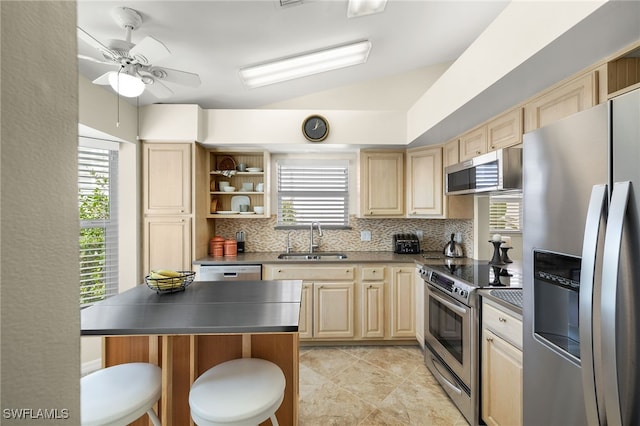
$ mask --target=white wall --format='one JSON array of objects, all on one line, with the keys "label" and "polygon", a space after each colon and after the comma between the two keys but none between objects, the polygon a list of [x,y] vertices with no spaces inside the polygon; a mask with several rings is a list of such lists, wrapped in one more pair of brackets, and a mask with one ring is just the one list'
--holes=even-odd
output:
[{"label": "white wall", "polygon": [[[79,267],[78,263],[77,160],[78,77],[76,66],[76,3],[72,1],[62,2],[30,2],[2,1],[0,7],[2,48],[1,89],[1,205],[1,312],[0,387],[2,410],[26,408],[56,410],[60,416],[70,415],[67,420],[35,420],[39,424],[79,424],[79,369],[80,353],[78,285]],[[34,420],[17,421],[3,417],[2,424],[34,424]]]}]

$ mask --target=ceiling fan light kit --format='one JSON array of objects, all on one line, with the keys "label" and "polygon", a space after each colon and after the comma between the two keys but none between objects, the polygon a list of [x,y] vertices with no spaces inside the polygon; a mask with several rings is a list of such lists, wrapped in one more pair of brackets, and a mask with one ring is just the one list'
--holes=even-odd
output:
[{"label": "ceiling fan light kit", "polygon": [[119,72],[111,71],[108,76],[109,84],[116,92],[125,97],[136,97],[141,95],[145,89],[145,83],[139,78],[131,75],[123,71]]},{"label": "ceiling fan light kit", "polygon": [[368,40],[341,45],[288,57],[252,66],[240,68],[240,75],[245,85],[250,88],[258,87],[298,78],[355,65],[361,64],[366,62],[372,46]]}]

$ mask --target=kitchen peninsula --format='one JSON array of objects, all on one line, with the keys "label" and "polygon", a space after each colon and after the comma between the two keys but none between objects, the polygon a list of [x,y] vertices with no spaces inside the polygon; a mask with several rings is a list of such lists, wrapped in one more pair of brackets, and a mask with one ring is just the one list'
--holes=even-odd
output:
[{"label": "kitchen peninsula", "polygon": [[[81,314],[81,335],[103,335],[103,363],[105,367],[127,362],[149,362],[162,367],[163,392],[157,412],[164,426],[189,424],[190,416],[188,397],[190,386],[197,377],[213,366],[228,360],[245,357],[263,358],[273,362],[281,368],[286,378],[285,398],[276,414],[281,425],[296,425],[298,416],[298,326],[302,284],[300,280],[217,282],[196,281],[184,291],[167,294],[158,294],[145,285],[141,285],[84,309]],[[133,424],[146,425],[148,420],[144,417]]]}]

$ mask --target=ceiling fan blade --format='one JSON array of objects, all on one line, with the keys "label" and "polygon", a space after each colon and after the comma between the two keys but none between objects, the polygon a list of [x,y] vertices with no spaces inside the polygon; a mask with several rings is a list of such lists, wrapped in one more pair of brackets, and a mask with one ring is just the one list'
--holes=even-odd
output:
[{"label": "ceiling fan blade", "polygon": [[149,65],[170,55],[171,53],[167,47],[163,43],[151,36],[147,36],[133,47],[129,52],[131,57],[137,59],[140,64],[145,65]]},{"label": "ceiling fan blade", "polygon": [[109,75],[114,71],[110,71],[106,73],[93,80],[94,85],[95,84],[102,85],[109,85]]},{"label": "ceiling fan blade", "polygon": [[102,64],[111,65],[115,66],[119,65],[119,64],[102,60],[101,60],[85,55],[78,54],[77,57],[80,59]]},{"label": "ceiling fan blade", "polygon": [[181,85],[192,87],[196,87],[200,86],[201,82],[200,78],[198,74],[162,67],[153,67],[148,70],[157,79]]},{"label": "ceiling fan blade", "polygon": [[160,99],[170,98],[174,92],[165,85],[156,79],[154,82],[146,85],[145,87],[151,94]]},{"label": "ceiling fan blade", "polygon": [[102,43],[86,32],[79,27],[77,27],[78,38],[82,40],[94,48],[115,59],[117,56],[113,51]]}]

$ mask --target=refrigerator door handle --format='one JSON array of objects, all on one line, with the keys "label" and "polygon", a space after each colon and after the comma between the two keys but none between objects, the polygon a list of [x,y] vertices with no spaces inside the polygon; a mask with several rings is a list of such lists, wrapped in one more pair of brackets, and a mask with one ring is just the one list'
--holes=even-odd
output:
[{"label": "refrigerator door handle", "polygon": [[601,342],[594,342],[593,324],[595,316],[593,301],[595,292],[599,291],[599,284],[595,279],[595,274],[598,242],[602,220],[606,215],[607,185],[595,185],[592,189],[586,217],[583,243],[580,279],[579,304],[580,356],[586,414],[590,426],[604,424],[598,419],[603,413],[603,407],[599,407],[596,392],[594,347]]},{"label": "refrigerator door handle", "polygon": [[622,425],[622,413],[620,405],[617,356],[616,339],[616,318],[618,281],[624,221],[631,189],[631,182],[615,182],[613,189],[605,238],[602,277],[601,318],[602,330],[602,346],[603,358],[608,361],[602,365],[603,373],[605,408],[608,425]]}]

